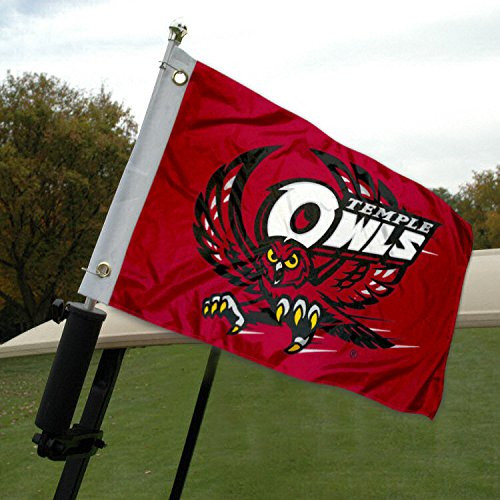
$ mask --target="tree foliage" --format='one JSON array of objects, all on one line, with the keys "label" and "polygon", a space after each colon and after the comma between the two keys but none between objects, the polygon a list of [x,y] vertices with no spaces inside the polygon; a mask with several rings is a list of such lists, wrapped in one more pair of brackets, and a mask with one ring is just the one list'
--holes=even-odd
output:
[{"label": "tree foliage", "polygon": [[[74,297],[82,276],[81,266],[87,263],[115,189],[131,150],[137,129],[129,110],[113,100],[103,88],[97,93],[88,93],[70,87],[59,79],[42,74],[28,73],[16,78],[9,72],[0,86],[0,299],[3,303],[5,315],[29,327],[44,321],[51,303],[56,296],[67,298]],[[5,320],[1,320],[2,331],[9,330]]]},{"label": "tree foliage", "polygon": [[441,198],[456,211],[457,209],[457,205],[456,203],[457,199],[456,195],[452,194],[447,188],[442,187],[438,187],[433,189],[432,190],[435,194]]},{"label": "tree foliage", "polygon": [[441,197],[465,219],[471,224],[474,236],[474,249],[500,248],[500,165],[496,168],[480,172],[474,172],[472,181],[461,186],[456,194],[452,194],[445,188],[437,188],[432,191]]}]

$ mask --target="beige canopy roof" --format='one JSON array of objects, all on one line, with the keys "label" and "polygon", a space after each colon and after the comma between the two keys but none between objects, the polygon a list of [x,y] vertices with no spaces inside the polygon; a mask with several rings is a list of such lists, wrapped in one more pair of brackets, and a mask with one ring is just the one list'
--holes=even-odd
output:
[{"label": "beige canopy roof", "polygon": [[477,327],[487,327],[500,326],[500,249],[474,250],[468,267],[461,299],[459,311],[456,324],[456,328]]},{"label": "beige canopy roof", "polygon": [[[500,326],[500,249],[474,251],[468,268],[456,325],[457,328],[474,327]],[[100,303],[99,307],[106,311],[108,315],[103,325],[97,344],[97,348],[107,348],[130,347],[186,343],[198,343],[194,340],[167,330]],[[64,326],[64,322],[59,325],[53,322],[47,322],[22,334],[0,346],[0,358],[55,352]]]}]

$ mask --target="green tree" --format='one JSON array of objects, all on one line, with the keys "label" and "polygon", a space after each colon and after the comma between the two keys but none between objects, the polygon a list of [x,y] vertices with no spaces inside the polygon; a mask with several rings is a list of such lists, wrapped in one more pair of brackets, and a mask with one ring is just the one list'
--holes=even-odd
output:
[{"label": "green tree", "polygon": [[474,249],[496,248],[500,247],[500,165],[493,169],[487,170],[480,172],[474,172],[472,181],[461,186],[459,192],[459,198],[457,201],[457,212],[472,225],[474,236]]},{"label": "green tree", "polygon": [[439,196],[446,202],[460,215],[471,224],[474,236],[474,249],[500,248],[500,165],[497,168],[473,173],[473,180],[460,186],[458,192],[454,194],[445,188],[441,187],[433,189],[434,193]]},{"label": "green tree", "polygon": [[442,187],[437,187],[439,188],[433,188],[432,190],[435,194],[441,198],[456,211],[457,210],[457,206],[458,196],[452,193],[446,188]]},{"label": "green tree", "polygon": [[132,148],[137,128],[129,110],[113,100],[103,88],[97,93],[89,93],[72,88],[58,79],[44,74],[26,73],[18,78],[8,73],[0,88],[0,304],[4,313],[0,320],[0,336],[12,336],[12,322],[18,322],[30,327],[45,321],[50,304],[56,296],[76,299],[76,291],[82,276],[81,266],[87,263],[115,189]]}]

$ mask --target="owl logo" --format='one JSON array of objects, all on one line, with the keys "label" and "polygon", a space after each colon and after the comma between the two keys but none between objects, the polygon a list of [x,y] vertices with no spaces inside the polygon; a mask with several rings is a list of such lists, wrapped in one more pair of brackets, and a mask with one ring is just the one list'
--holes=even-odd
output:
[{"label": "owl logo", "polygon": [[[242,205],[249,179],[258,174],[260,164],[264,168],[266,158],[280,153],[280,146],[268,146],[249,151],[217,169],[208,181],[205,193],[200,194],[196,202],[194,232],[200,254],[216,272],[245,293],[245,301],[239,300],[236,293],[222,291],[205,299],[201,306],[203,316],[209,320],[226,321],[228,335],[236,335],[249,325],[256,324],[280,325],[289,328],[291,335],[290,343],[284,346],[285,353],[294,354],[306,348],[319,330],[361,347],[373,349],[393,347],[393,343],[354,317],[354,312],[374,304],[391,293],[402,278],[408,266],[413,263],[439,224],[412,214],[399,207],[395,197],[383,182],[374,180],[366,170],[352,163],[348,165],[331,154],[311,149],[306,152],[327,173],[321,179],[311,176],[283,180],[275,183],[265,190],[265,199],[257,205],[247,200],[244,211]],[[249,230],[249,218],[253,219],[253,229]],[[249,205],[253,212],[249,217]]]}]

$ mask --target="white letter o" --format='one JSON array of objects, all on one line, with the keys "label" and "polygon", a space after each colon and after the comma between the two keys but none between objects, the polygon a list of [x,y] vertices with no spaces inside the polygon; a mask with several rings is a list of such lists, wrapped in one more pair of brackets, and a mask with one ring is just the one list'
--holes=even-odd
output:
[{"label": "white letter o", "polygon": [[[338,199],[334,192],[326,186],[315,182],[303,181],[298,181],[280,188],[280,190],[285,192],[276,202],[270,211],[267,224],[267,232],[269,237],[280,236],[295,240],[307,248],[311,247],[314,244],[325,234],[332,224],[335,218],[335,212],[339,207]],[[317,223],[308,231],[301,234],[294,232],[291,227],[291,220],[293,215],[298,208],[308,203],[312,203],[318,206],[320,213]]]}]

